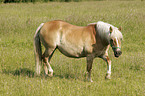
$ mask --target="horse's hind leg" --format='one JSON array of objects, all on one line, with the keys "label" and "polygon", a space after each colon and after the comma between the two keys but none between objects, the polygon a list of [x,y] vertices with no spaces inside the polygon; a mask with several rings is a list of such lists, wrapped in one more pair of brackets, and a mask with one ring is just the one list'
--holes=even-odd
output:
[{"label": "horse's hind leg", "polygon": [[[53,76],[53,70],[49,62],[55,50],[55,48],[48,48],[50,49],[46,49],[42,57],[43,58],[44,66],[45,74],[48,75],[48,69],[49,71],[49,76]],[[48,68],[47,69],[47,67],[48,67]]]},{"label": "horse's hind leg", "polygon": [[89,82],[93,82],[91,78],[91,74],[92,68],[93,58],[94,60],[93,56],[87,56],[87,69],[88,75],[87,79]]}]

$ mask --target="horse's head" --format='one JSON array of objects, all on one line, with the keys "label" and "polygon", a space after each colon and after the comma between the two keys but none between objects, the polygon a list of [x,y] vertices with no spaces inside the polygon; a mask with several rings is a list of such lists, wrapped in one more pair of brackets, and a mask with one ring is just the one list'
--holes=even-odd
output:
[{"label": "horse's head", "polygon": [[121,48],[121,41],[123,37],[120,31],[121,31],[121,26],[118,30],[118,28],[114,28],[110,27],[110,44],[114,52],[115,57],[119,57],[122,53]]}]

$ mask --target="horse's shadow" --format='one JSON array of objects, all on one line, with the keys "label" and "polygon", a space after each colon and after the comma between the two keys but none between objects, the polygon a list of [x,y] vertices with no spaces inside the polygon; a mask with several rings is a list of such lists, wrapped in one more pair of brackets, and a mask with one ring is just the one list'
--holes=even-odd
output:
[{"label": "horse's shadow", "polygon": [[31,78],[32,78],[36,75],[34,75],[35,72],[27,68],[21,68],[17,69],[13,71],[8,70],[4,69],[3,68],[2,72],[9,75],[10,74],[14,75],[15,76],[27,76]]},{"label": "horse's shadow", "polygon": [[[4,69],[3,68],[2,73],[9,75],[20,76],[32,78],[37,77],[45,78],[49,78],[48,74],[47,77],[44,72],[41,72],[40,76],[37,76],[34,71],[27,68],[18,68],[20,69],[12,70],[14,71]],[[58,74],[58,75],[54,73],[53,77],[51,78],[55,77],[59,77],[60,79],[64,78],[69,79],[76,79],[75,75],[73,74]]]}]

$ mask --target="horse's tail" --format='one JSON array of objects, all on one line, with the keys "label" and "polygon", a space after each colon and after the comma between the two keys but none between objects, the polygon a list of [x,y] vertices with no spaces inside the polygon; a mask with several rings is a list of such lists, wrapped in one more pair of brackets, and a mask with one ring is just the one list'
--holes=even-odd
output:
[{"label": "horse's tail", "polygon": [[40,72],[42,60],[42,52],[40,39],[39,34],[40,30],[44,24],[45,23],[41,23],[39,27],[37,29],[34,36],[34,46],[35,60],[35,64],[36,68],[35,71],[37,75],[40,75]]}]

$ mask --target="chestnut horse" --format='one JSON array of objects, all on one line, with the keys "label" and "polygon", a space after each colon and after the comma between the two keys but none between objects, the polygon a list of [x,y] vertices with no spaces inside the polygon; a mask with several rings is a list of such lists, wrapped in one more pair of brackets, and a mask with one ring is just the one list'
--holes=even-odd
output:
[{"label": "chestnut horse", "polygon": [[[45,74],[51,76],[53,76],[53,70],[50,65],[50,63],[49,63],[52,56],[56,49],[57,49],[63,54],[68,57],[77,58],[86,57],[87,63],[87,68],[88,78],[87,76],[88,81],[92,82],[91,75],[91,74],[93,59],[96,57],[102,58],[103,60],[107,62],[107,71],[106,78],[109,79],[110,79],[111,73],[111,61],[108,56],[108,51],[110,44],[114,52],[115,57],[119,57],[121,54],[121,41],[123,37],[120,31],[121,31],[121,27],[119,28],[113,26],[113,25],[99,21],[96,23],[92,23],[87,26],[84,27],[76,26],[60,20],[54,20],[56,21],[52,21],[44,23],[43,23],[38,27],[34,36],[34,47],[36,59],[36,74],[39,75],[40,75],[40,70],[42,61],[44,62],[44,66]],[[41,46],[41,42],[43,44],[45,48],[45,51],[42,56]],[[49,70],[49,75],[48,73]]]}]

